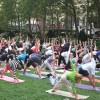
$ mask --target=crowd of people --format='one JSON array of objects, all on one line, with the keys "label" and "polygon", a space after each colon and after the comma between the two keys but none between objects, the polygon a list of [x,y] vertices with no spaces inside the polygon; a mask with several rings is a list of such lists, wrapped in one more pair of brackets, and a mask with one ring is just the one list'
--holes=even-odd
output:
[{"label": "crowd of people", "polygon": [[[40,79],[42,79],[42,75],[41,72],[43,68],[45,68],[49,70],[52,75],[56,75],[55,69],[60,66],[61,63],[63,63],[64,73],[60,79],[57,83],[53,88],[52,92],[55,92],[61,85],[66,84],[69,91],[74,95],[76,99],[79,99],[78,95],[76,90],[75,83],[80,83],[80,81],[83,77],[83,76],[88,78],[90,82],[94,89],[95,90],[96,90],[95,77],[95,72],[96,68],[100,68],[100,49],[99,51],[96,45],[96,42],[92,40],[92,39],[84,42],[80,41],[74,41],[63,38],[62,39],[62,44],[57,41],[53,38],[54,39],[49,39],[47,42],[45,39],[43,44],[41,44],[40,39],[36,38],[31,40],[28,36],[24,42],[22,38],[20,38],[20,41],[15,41],[14,39],[10,39],[10,38],[7,40],[3,38],[2,39],[0,42],[0,63],[1,65],[4,61],[6,64],[5,70],[1,73],[0,77],[2,78],[5,73],[9,70],[11,73],[14,80],[18,82],[18,80],[16,76],[16,72],[17,68],[19,70],[23,69],[23,74],[27,73],[26,72],[26,69],[30,67],[31,66],[34,68],[39,76]],[[66,72],[66,70],[70,70],[70,72]]]}]

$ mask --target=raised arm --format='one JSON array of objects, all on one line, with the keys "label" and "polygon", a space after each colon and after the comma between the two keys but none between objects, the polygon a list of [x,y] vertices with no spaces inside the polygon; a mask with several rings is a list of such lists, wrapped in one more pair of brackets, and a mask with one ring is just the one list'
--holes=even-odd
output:
[{"label": "raised arm", "polygon": [[70,60],[70,65],[72,69],[72,71],[76,71],[75,63],[74,65],[71,58]]},{"label": "raised arm", "polygon": [[71,51],[72,41],[70,41],[70,44],[68,52],[66,59],[66,65],[68,63],[69,57]]},{"label": "raised arm", "polygon": [[91,60],[93,58],[93,54],[92,47],[93,40],[91,40],[91,49],[90,47],[91,53]]}]

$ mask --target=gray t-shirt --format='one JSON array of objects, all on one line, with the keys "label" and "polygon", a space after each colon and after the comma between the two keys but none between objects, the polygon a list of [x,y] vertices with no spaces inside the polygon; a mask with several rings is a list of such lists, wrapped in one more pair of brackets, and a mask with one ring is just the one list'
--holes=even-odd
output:
[{"label": "gray t-shirt", "polygon": [[30,60],[36,59],[41,60],[41,52],[35,52],[37,53],[32,53],[29,57]]}]

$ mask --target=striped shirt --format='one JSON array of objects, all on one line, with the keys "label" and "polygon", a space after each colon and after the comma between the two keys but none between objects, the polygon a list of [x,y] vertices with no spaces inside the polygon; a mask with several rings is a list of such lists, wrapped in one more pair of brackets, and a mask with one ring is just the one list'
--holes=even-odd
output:
[{"label": "striped shirt", "polygon": [[13,69],[14,73],[14,78],[16,78],[16,69],[20,62],[19,60],[13,60],[9,61],[9,67]]}]

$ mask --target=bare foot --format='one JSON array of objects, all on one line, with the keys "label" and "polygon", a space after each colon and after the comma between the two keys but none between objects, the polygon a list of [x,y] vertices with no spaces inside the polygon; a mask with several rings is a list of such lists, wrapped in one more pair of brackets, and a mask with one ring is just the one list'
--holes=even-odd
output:
[{"label": "bare foot", "polygon": [[56,92],[56,90],[52,90],[51,92]]},{"label": "bare foot", "polygon": [[76,97],[76,100],[80,100],[79,96],[77,99]]},{"label": "bare foot", "polygon": [[96,88],[93,90],[97,90],[96,91],[100,89]]}]

